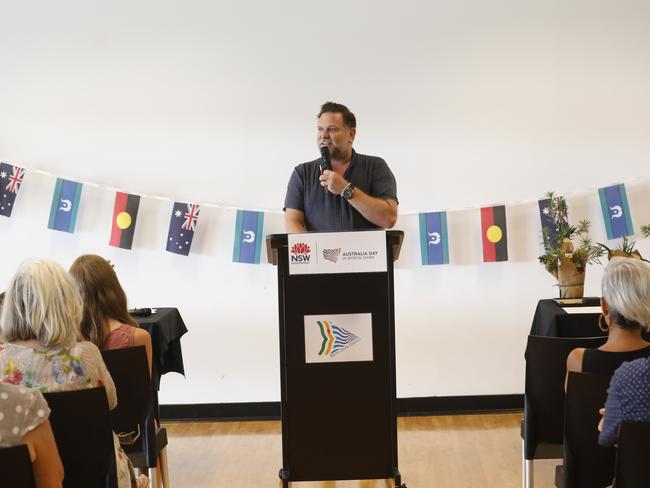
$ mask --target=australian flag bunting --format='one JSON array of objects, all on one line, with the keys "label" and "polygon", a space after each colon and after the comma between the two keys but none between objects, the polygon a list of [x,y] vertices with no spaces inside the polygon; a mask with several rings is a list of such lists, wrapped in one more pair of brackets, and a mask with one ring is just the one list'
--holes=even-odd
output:
[{"label": "australian flag bunting", "polygon": [[82,188],[83,184],[76,182],[58,178],[55,185],[52,201],[48,226],[49,229],[62,231],[70,233],[74,233]]},{"label": "australian flag bunting", "polygon": [[545,250],[555,247],[555,243],[559,234],[559,228],[554,221],[553,217],[551,214],[551,203],[549,198],[538,200],[539,212]]},{"label": "australian flag bunting", "polygon": [[429,213],[419,213],[420,233],[422,265],[449,264],[449,259],[447,225],[447,219],[446,212],[433,212]]},{"label": "australian flag bunting", "polygon": [[256,264],[260,264],[261,244],[263,240],[263,232],[264,212],[240,210],[237,210],[233,256],[233,262]]},{"label": "australian flag bunting", "polygon": [[11,215],[16,197],[22,183],[25,172],[23,168],[11,165],[3,162],[4,163],[0,163],[0,215],[7,217],[11,217]]},{"label": "australian flag bunting", "polygon": [[629,236],[634,234],[626,192],[624,184],[619,184],[599,189],[599,196],[608,240],[614,239],[625,236]]},{"label": "australian flag bunting", "polygon": [[170,223],[166,250],[170,252],[187,256],[189,254],[200,211],[200,205],[177,202],[175,202],[173,208]]}]

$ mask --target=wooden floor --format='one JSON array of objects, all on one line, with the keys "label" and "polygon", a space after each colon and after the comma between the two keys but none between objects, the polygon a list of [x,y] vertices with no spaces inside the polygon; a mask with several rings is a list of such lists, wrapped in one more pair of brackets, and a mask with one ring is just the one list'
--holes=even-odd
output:
[{"label": "wooden floor", "polygon": [[[519,435],[522,413],[506,414],[419,417],[398,418],[399,464],[403,482],[410,488],[462,488],[466,487],[511,488],[521,487],[521,440]],[[281,440],[280,423],[276,421],[189,423],[167,423],[169,442],[168,452],[171,483],[174,488],[228,487],[245,488],[279,487],[277,474],[281,464]],[[394,486],[392,482],[378,480],[371,481],[307,482],[290,484],[296,488],[388,488]],[[535,461],[535,488],[553,487],[554,466],[560,461]]]}]

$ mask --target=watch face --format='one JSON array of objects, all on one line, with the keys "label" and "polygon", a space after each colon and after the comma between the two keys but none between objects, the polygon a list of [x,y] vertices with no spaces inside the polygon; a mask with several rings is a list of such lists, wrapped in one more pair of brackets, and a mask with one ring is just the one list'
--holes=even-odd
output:
[{"label": "watch face", "polygon": [[342,195],[346,200],[351,198],[353,190],[353,187],[349,186],[350,187],[346,187],[343,192]]}]

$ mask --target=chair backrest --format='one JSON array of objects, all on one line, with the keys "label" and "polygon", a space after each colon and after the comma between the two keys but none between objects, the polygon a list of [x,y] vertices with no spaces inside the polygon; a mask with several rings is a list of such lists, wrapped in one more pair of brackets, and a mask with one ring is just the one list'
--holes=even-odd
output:
[{"label": "chair backrest", "polygon": [[2,486],[17,488],[36,488],[36,486],[31,459],[26,445],[22,444],[16,446],[0,448],[0,478]]},{"label": "chair backrest", "polygon": [[104,361],[116,387],[118,402],[117,407],[111,411],[111,419],[114,431],[118,433],[132,433],[133,438],[139,431],[140,435],[134,444],[123,444],[124,451],[128,453],[135,452],[143,452],[152,466],[156,466],[156,450],[150,447],[150,442],[155,436],[155,429],[153,405],[153,391],[149,373],[147,356],[144,346],[101,351]]},{"label": "chair backrest", "polygon": [[115,451],[107,397],[104,387],[70,391],[45,393],[44,396],[51,410],[50,421],[64,468],[64,487],[78,487],[87,486],[113,488],[117,487]]},{"label": "chair backrest", "polygon": [[529,335],[526,352],[525,400],[524,423],[524,446],[526,459],[533,459],[535,455],[535,449],[539,443],[561,444],[563,439],[564,417],[564,385],[566,374],[566,360],[569,353],[575,348],[594,348],[598,347],[606,342],[607,337],[579,338],[561,338]]},{"label": "chair backrest", "polygon": [[602,488],[611,485],[614,474],[616,449],[601,447],[598,443],[599,432],[597,428],[600,418],[599,409],[604,407],[611,376],[586,373],[578,373],[569,373],[565,406],[565,414],[563,474],[563,488]]},{"label": "chair backrest", "polygon": [[618,444],[615,470],[616,488],[627,488],[650,487],[650,464],[648,461],[648,455],[650,452],[650,423],[646,422],[623,422],[620,430]]}]

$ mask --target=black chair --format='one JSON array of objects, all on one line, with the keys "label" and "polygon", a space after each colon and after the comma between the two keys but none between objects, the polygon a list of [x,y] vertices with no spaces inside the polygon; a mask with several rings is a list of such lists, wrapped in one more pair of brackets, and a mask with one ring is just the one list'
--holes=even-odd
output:
[{"label": "black chair", "polygon": [[51,410],[50,421],[65,472],[63,486],[67,488],[95,487],[117,488],[117,480],[115,451],[107,397],[104,387],[71,391],[47,393],[44,396]]},{"label": "black chair", "polygon": [[16,446],[0,448],[0,478],[2,486],[17,488],[36,488],[36,486],[31,459],[26,445],[22,444]]},{"label": "black chair", "polygon": [[524,488],[532,488],[534,484],[534,469],[533,460],[538,459],[551,459],[562,458],[563,429],[564,425],[564,385],[566,374],[566,359],[571,350],[582,347],[587,348],[598,347],[606,342],[607,337],[577,338],[561,338],[529,335],[526,351],[526,367],[524,417],[521,427],[521,434],[523,442],[522,471],[522,483]]},{"label": "black chair", "polygon": [[146,351],[144,346],[101,351],[104,361],[117,389],[118,406],[110,412],[113,429],[118,435],[123,449],[135,467],[150,470],[153,486],[157,486],[158,477],[162,478],[163,485],[168,488],[169,482],[166,453],[166,447],[168,442],[166,428],[156,428],[152,383],[150,379]]},{"label": "black chair", "polygon": [[650,423],[646,422],[623,422],[620,428],[615,469],[615,488],[633,488],[650,487],[650,464],[648,461],[648,453],[650,453]]},{"label": "black chair", "polygon": [[607,390],[611,379],[611,375],[603,375],[571,372],[568,377],[567,392],[565,404],[565,424],[563,458],[563,465],[556,468],[555,486],[559,488],[603,488],[611,485],[614,475],[616,449],[603,447],[598,444],[599,433],[597,429],[600,418],[599,409],[604,406],[607,396]]}]

